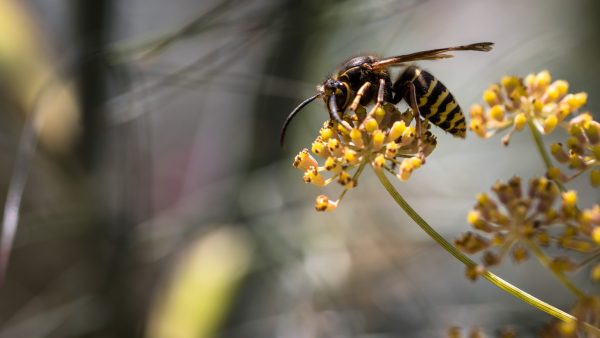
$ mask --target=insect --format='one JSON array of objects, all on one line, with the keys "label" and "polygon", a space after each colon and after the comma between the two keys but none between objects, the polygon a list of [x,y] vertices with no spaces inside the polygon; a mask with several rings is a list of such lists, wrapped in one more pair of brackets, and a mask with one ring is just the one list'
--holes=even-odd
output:
[{"label": "insect", "polygon": [[401,66],[406,63],[421,60],[435,60],[454,57],[447,52],[460,51],[481,51],[486,52],[492,50],[493,42],[482,42],[472,44],[424,51],[381,59],[375,56],[367,55],[352,58],[343,64],[341,69],[317,88],[318,93],[301,102],[287,117],[282,127],[280,141],[283,146],[286,131],[289,124],[299,111],[317,98],[321,97],[328,108],[330,118],[347,129],[351,127],[342,119],[347,109],[356,112],[358,105],[367,105],[373,102],[379,106],[386,102],[396,104],[403,100],[411,107],[416,123],[417,136],[421,134],[421,117],[457,137],[464,138],[466,134],[466,124],[464,114],[454,97],[446,87],[430,73],[412,65],[407,67],[393,84],[390,76],[389,67]]}]

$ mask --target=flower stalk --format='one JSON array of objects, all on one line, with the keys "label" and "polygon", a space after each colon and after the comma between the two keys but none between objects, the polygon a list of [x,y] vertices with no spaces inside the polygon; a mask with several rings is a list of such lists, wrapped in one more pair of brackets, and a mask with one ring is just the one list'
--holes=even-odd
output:
[{"label": "flower stalk", "polygon": [[[378,170],[373,170],[384,187],[394,200],[413,221],[445,250],[469,268],[475,268],[477,264],[461,252],[454,246],[450,243],[426,222],[408,203],[395,188],[387,178],[384,171]],[[535,297],[504,280],[486,269],[481,276],[497,287],[530,305],[554,317],[565,322],[571,322],[576,321],[575,317]],[[596,335],[600,335],[600,329],[584,321],[583,326],[585,330]]]}]

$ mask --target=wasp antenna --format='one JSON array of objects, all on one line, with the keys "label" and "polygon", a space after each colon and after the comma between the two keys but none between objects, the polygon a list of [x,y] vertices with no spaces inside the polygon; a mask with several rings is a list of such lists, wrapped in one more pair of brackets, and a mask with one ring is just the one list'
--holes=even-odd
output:
[{"label": "wasp antenna", "polygon": [[283,147],[285,135],[287,129],[291,121],[300,110],[310,103],[315,99],[321,95],[320,93],[317,94],[305,100],[298,105],[287,117],[282,127],[280,137],[280,143],[282,147]]}]

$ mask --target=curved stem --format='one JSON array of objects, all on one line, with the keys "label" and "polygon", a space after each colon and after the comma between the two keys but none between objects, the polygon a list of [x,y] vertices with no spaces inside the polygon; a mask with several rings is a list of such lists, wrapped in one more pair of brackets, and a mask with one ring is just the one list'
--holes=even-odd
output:
[{"label": "curved stem", "polygon": [[545,255],[535,243],[529,240],[526,240],[526,244],[528,247],[534,254],[543,266],[550,270],[560,282],[572,292],[579,298],[584,298],[588,296],[575,285],[572,282],[563,272],[556,269],[552,267],[550,259]]},{"label": "curved stem", "polygon": [[[393,186],[382,170],[374,170],[374,171],[382,184],[395,201],[412,220],[416,223],[433,239],[448,252],[468,267],[473,267],[477,265],[474,261],[469,258],[447,241],[420,216],[406,201]],[[576,320],[575,317],[535,297],[502,279],[498,276],[486,270],[481,276],[502,290],[552,316],[566,322]],[[596,334],[600,334],[600,329],[584,321],[583,325],[586,331]]]},{"label": "curved stem", "polygon": [[[553,166],[552,162],[545,148],[541,135],[539,131],[535,126],[531,118],[527,121],[532,136],[535,142],[536,147],[546,167],[548,172]],[[566,192],[566,189],[562,183],[556,180],[553,180],[557,185],[562,192]]]}]

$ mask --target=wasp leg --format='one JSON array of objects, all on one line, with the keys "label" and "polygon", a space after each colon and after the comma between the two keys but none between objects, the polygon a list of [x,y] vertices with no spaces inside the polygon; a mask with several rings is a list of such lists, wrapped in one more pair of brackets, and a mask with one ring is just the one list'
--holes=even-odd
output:
[{"label": "wasp leg", "polygon": [[416,95],[416,88],[412,82],[408,82],[407,84],[409,92],[410,100],[409,104],[411,107],[416,126],[416,134],[418,150],[418,156],[424,164],[425,163],[424,146],[423,147],[422,133],[421,116],[417,102]]},{"label": "wasp leg", "polygon": [[349,108],[354,112],[356,113],[356,111],[361,100],[365,93],[369,88],[371,84],[370,82],[365,82],[359,89],[354,99]]},{"label": "wasp leg", "polygon": [[353,129],[352,128],[347,122],[342,120],[337,110],[337,106],[336,99],[335,95],[331,95],[329,99],[329,105],[328,103],[329,109],[330,119],[335,121],[339,124],[343,126],[347,131],[351,131]]},{"label": "wasp leg", "polygon": [[[374,115],[377,108],[381,107],[384,101],[385,87],[385,79],[380,79],[379,81],[379,85],[377,99],[376,103],[368,114],[369,115],[366,116],[371,117]],[[360,126],[360,129],[364,129],[364,124],[367,119],[364,119]]]}]

